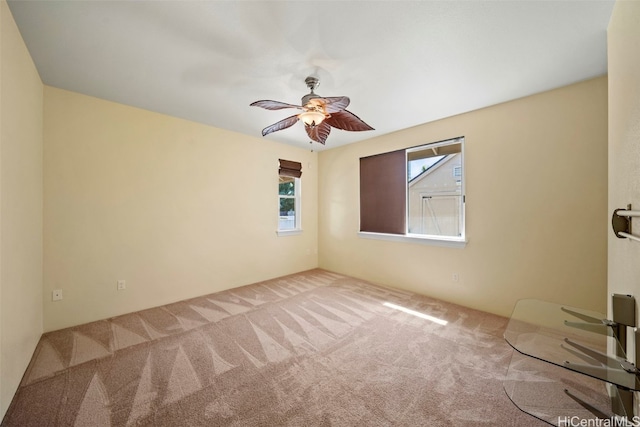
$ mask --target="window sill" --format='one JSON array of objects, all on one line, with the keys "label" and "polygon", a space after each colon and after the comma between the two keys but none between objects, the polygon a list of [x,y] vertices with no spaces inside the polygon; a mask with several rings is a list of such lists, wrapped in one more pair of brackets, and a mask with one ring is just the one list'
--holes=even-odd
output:
[{"label": "window sill", "polygon": [[278,237],[283,237],[287,236],[298,235],[302,234],[303,229],[295,229],[293,230],[277,230],[276,233]]},{"label": "window sill", "polygon": [[467,239],[451,238],[435,238],[419,235],[414,235],[410,234],[404,235],[389,234],[385,233],[363,232],[358,232],[359,237],[368,239],[401,242],[414,243],[432,246],[436,246],[454,248],[464,248],[467,243]]}]

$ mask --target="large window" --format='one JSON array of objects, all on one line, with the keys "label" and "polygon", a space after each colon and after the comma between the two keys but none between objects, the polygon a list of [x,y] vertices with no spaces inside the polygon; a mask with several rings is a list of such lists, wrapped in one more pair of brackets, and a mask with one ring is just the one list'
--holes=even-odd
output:
[{"label": "large window", "polygon": [[278,231],[283,232],[301,230],[300,211],[300,190],[301,182],[300,178],[302,174],[300,163],[280,159],[278,194],[278,211],[279,215],[278,226]]},{"label": "large window", "polygon": [[367,233],[378,233],[400,235],[438,240],[465,241],[464,210],[465,203],[464,188],[464,173],[463,150],[464,138],[453,139],[364,158],[360,158],[360,231]]}]

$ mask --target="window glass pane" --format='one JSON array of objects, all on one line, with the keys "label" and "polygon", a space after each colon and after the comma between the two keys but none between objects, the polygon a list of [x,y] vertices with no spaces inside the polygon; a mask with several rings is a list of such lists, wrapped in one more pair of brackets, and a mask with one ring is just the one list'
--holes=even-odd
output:
[{"label": "window glass pane", "polygon": [[293,198],[287,198],[281,197],[280,200],[280,215],[283,216],[287,216],[290,214],[295,214],[295,199]]},{"label": "window glass pane", "polygon": [[279,195],[283,195],[294,196],[295,194],[295,178],[293,177],[279,176]]},{"label": "window glass pane", "polygon": [[278,230],[292,230],[296,228],[295,197],[280,197],[279,204],[279,219]]},{"label": "window glass pane", "polygon": [[422,209],[420,217],[422,222],[421,227],[422,234],[433,235],[460,236],[460,225],[459,220],[461,204],[461,196],[455,195],[435,195],[422,197]]},{"label": "window glass pane", "polygon": [[408,220],[408,233],[413,234],[453,237],[461,237],[463,230],[463,211],[462,176],[463,172],[462,153],[462,143],[454,139],[451,143],[442,143],[432,144],[407,151],[407,172]]},{"label": "window glass pane", "polygon": [[408,163],[409,182],[415,178],[422,173],[425,172],[429,169],[436,163],[444,158],[444,156],[435,156],[433,157],[428,157],[414,160],[410,160]]}]

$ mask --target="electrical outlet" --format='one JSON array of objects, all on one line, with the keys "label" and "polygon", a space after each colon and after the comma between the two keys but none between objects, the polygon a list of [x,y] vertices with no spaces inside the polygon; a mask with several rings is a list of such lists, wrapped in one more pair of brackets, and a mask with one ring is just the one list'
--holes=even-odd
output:
[{"label": "electrical outlet", "polygon": [[59,301],[63,299],[62,290],[63,289],[59,289],[57,290],[53,290],[52,293],[52,301]]},{"label": "electrical outlet", "polygon": [[121,279],[117,281],[117,290],[125,290],[126,288],[126,281]]},{"label": "electrical outlet", "polygon": [[452,276],[452,281],[454,282],[458,282],[459,280],[459,274],[457,273],[453,273]]}]

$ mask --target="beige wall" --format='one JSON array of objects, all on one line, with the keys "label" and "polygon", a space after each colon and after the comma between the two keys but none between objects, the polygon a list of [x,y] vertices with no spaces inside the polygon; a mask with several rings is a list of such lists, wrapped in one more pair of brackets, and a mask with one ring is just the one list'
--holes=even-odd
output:
[{"label": "beige wall", "polygon": [[[209,293],[299,271],[317,267],[317,153],[102,100],[45,86],[44,133],[44,291],[44,327],[49,331]],[[299,161],[303,165],[302,188],[302,235],[277,237],[278,205],[278,158]],[[50,294],[53,289],[63,289],[63,301],[52,302]],[[118,279],[126,280],[127,289],[119,292],[116,285]]]},{"label": "beige wall", "polygon": [[14,21],[6,2],[2,0],[0,4],[0,418],[4,415],[25,370],[42,331],[42,126],[43,86]]},{"label": "beige wall", "polygon": [[[624,208],[631,203],[634,210],[640,210],[640,1],[616,1],[608,29],[609,109],[609,216],[617,208]],[[640,300],[640,243],[615,237],[610,226],[607,227],[609,249],[608,264],[608,293],[616,293],[631,294]],[[632,220],[634,234],[640,235],[640,217]]]},{"label": "beige wall", "polygon": [[[406,289],[501,315],[508,315],[519,298],[536,298],[604,311],[606,307],[607,181],[607,79],[603,77],[555,90],[371,139],[363,142],[321,152],[319,156],[319,264],[323,268],[348,274],[377,283]],[[468,243],[463,249],[359,238],[359,157],[457,137],[465,136],[466,228]],[[389,112],[388,119],[402,112],[394,110]],[[459,273],[459,282],[452,281],[453,273]]]}]

